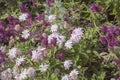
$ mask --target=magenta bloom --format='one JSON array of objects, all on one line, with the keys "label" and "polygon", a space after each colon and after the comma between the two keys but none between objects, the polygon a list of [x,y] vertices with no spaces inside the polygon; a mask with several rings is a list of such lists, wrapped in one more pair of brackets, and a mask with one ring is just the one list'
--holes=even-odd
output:
[{"label": "magenta bloom", "polygon": [[56,55],[56,58],[59,60],[63,60],[64,58],[64,54],[62,53],[60,53]]},{"label": "magenta bloom", "polygon": [[100,37],[100,42],[105,45],[108,45],[109,48],[111,48],[115,46],[118,46],[120,42],[119,42],[117,38],[120,34],[120,28],[116,26],[110,26],[110,27],[103,25],[102,27],[102,31],[105,35]]},{"label": "magenta bloom", "polygon": [[102,11],[103,9],[103,7],[96,4],[91,4],[90,6],[90,10],[95,13],[98,13]]}]

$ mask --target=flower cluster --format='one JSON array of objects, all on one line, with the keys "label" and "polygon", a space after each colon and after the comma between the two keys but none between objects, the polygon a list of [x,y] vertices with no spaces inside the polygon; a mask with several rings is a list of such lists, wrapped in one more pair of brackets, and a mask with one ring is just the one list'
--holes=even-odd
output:
[{"label": "flower cluster", "polygon": [[100,40],[102,44],[108,45],[109,48],[111,48],[115,46],[118,46],[119,45],[119,41],[118,38],[120,35],[120,28],[115,26],[109,26],[103,25],[102,28],[102,32],[106,35],[102,36],[101,36]]},{"label": "flower cluster", "polygon": [[[101,25],[101,24],[109,24],[109,19],[106,23],[105,20],[110,18],[114,18],[114,19],[117,24],[110,22],[115,25],[119,25],[118,20],[116,16],[117,12],[112,12],[111,14],[107,13],[103,10],[107,10],[112,7],[108,5],[103,8],[99,1],[95,0],[97,3],[92,3],[86,0],[83,3],[83,0],[79,1],[80,0],[72,0],[72,2],[69,0],[24,0],[23,2],[20,0],[15,4],[18,4],[14,10],[10,7],[12,9],[7,10],[8,14],[6,13],[2,16],[0,16],[0,80],[34,80],[32,79],[39,80],[91,80],[98,79],[102,80],[105,79],[112,80],[108,79],[108,75],[116,78],[120,74],[119,72],[115,71],[116,69],[113,72],[113,67],[116,68],[113,64],[115,62],[120,69],[120,60],[117,54],[112,54],[115,56],[108,56],[109,53],[114,53],[118,51],[113,49],[120,46],[119,45],[120,30],[119,26],[108,26],[104,25],[101,27],[97,27]],[[104,4],[110,3],[110,0],[107,3],[106,0]],[[115,7],[113,11],[117,10]],[[113,10],[111,8],[108,12]],[[114,17],[108,17],[112,15]],[[111,70],[111,65],[113,66]],[[109,68],[109,70],[104,70]],[[110,61],[108,60],[110,57]],[[112,73],[111,75],[108,73]],[[112,75],[115,73],[116,75]],[[119,49],[118,52],[119,54]]]}]

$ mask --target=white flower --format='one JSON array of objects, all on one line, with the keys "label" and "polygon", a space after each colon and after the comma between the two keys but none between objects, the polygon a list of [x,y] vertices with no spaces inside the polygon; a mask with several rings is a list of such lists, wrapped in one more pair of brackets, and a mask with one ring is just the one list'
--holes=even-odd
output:
[{"label": "white flower", "polygon": [[24,69],[23,72],[21,72],[20,76],[19,74],[19,79],[22,80],[26,79],[27,77],[27,69]]},{"label": "white flower", "polygon": [[49,66],[48,64],[44,63],[45,64],[41,64],[40,67],[40,71],[43,72],[47,71],[47,70]]},{"label": "white flower", "polygon": [[22,34],[22,38],[27,39],[30,35],[30,33],[28,29],[27,29],[23,31]]},{"label": "white flower", "polygon": [[83,34],[82,28],[75,28],[72,32],[70,39],[73,43],[78,43],[80,40]]},{"label": "white flower", "polygon": [[64,65],[65,69],[69,69],[73,63],[72,62],[71,60],[65,60]]},{"label": "white flower", "polygon": [[69,80],[69,75],[67,74],[64,76],[63,76],[61,80]]},{"label": "white flower", "polygon": [[57,32],[58,30],[58,26],[59,25],[55,24],[51,26],[51,32]]},{"label": "white flower", "polygon": [[6,52],[6,46],[1,46],[0,49],[1,52],[4,53]]},{"label": "white flower", "polygon": [[25,21],[28,17],[28,13],[24,13],[20,15],[19,18],[20,21]]},{"label": "white flower", "polygon": [[16,65],[19,66],[23,63],[25,63],[25,59],[26,61],[25,57],[21,56],[19,57],[21,58],[17,58],[16,61]]},{"label": "white flower", "polygon": [[82,28],[75,28],[72,32],[72,34],[76,34],[77,35],[82,36],[83,34]]},{"label": "white flower", "polygon": [[71,71],[69,75],[70,79],[73,80],[77,80],[78,78],[78,76],[79,72],[75,69]]},{"label": "white flower", "polygon": [[30,60],[37,61],[44,59],[43,58],[43,53],[40,51],[35,50],[33,51],[32,52],[32,59]]},{"label": "white flower", "polygon": [[81,37],[81,36],[73,34],[71,34],[70,40],[74,43],[78,43],[80,41]]},{"label": "white flower", "polygon": [[10,56],[8,57],[12,59],[16,58],[17,50],[17,48],[13,48],[11,50],[10,48],[8,55]]},{"label": "white flower", "polygon": [[34,68],[33,67],[29,67],[27,71],[27,76],[30,77],[34,77],[36,74],[36,72]]},{"label": "white flower", "polygon": [[56,15],[49,15],[48,20],[49,22],[53,22],[56,18]]},{"label": "white flower", "polygon": [[54,32],[48,36],[48,43],[51,43],[51,40],[54,38],[58,38],[59,34],[58,32]]},{"label": "white flower", "polygon": [[22,53],[19,49],[15,48],[11,48],[8,53],[9,58],[12,59],[16,58],[16,57],[21,55]]},{"label": "white flower", "polygon": [[58,32],[54,32],[48,36],[48,43],[50,44],[52,39],[55,38],[57,39],[57,44],[61,45],[60,46],[64,43],[62,42],[65,42],[65,36],[62,35]]},{"label": "white flower", "polygon": [[71,40],[67,40],[69,41],[66,41],[65,46],[67,49],[71,49],[73,45]]},{"label": "white flower", "polygon": [[12,70],[9,68],[5,70],[6,71],[1,72],[0,76],[0,80],[7,80],[12,79]]}]

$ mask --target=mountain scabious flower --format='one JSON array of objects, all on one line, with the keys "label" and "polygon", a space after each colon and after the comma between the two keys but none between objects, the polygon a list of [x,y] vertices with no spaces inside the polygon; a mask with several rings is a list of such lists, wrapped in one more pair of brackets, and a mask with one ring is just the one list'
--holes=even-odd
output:
[{"label": "mountain scabious flower", "polygon": [[71,60],[65,60],[64,62],[64,66],[66,70],[70,68],[72,64],[73,64]]},{"label": "mountain scabious flower", "polygon": [[76,28],[72,31],[70,39],[66,41],[65,46],[67,49],[71,49],[74,44],[79,42],[80,41],[83,34],[83,32],[82,28]]},{"label": "mountain scabious flower", "polygon": [[70,80],[69,77],[69,75],[67,74],[63,76],[61,80]]},{"label": "mountain scabious flower", "polygon": [[29,38],[30,34],[29,30],[27,29],[23,31],[22,34],[22,38],[27,39]]},{"label": "mountain scabious flower", "polygon": [[65,46],[67,49],[71,49],[73,45],[73,44],[71,40],[67,40],[65,44]]},{"label": "mountain scabious flower", "polygon": [[51,26],[51,32],[57,32],[58,30],[58,26],[59,25],[55,24]]},{"label": "mountain scabious flower", "polygon": [[90,6],[90,10],[95,13],[98,13],[102,11],[103,9],[103,7],[96,4],[91,4]]},{"label": "mountain scabious flower", "polygon": [[60,53],[56,55],[56,58],[59,60],[63,60],[64,58],[64,54],[62,53]]},{"label": "mountain scabious flower", "polygon": [[40,65],[40,71],[42,72],[46,72],[49,66],[48,64],[44,63]]},{"label": "mountain scabious flower", "polygon": [[33,49],[32,54],[31,58],[32,56],[31,60],[36,61],[43,60],[44,56],[43,58],[43,53],[40,51],[34,50]]},{"label": "mountain scabious flower", "polygon": [[119,77],[115,80],[120,80],[120,77]]},{"label": "mountain scabious flower", "polygon": [[22,55],[22,52],[18,49],[13,47],[13,48],[10,49],[8,53],[9,58],[12,59],[16,58],[18,56]]},{"label": "mountain scabious flower", "polygon": [[17,79],[23,80],[27,78],[27,69],[24,69],[19,75]]},{"label": "mountain scabious flower", "polygon": [[26,61],[25,57],[24,56],[20,56],[20,57],[16,59],[16,65],[19,66],[25,63]]},{"label": "mountain scabious flower", "polygon": [[12,79],[12,70],[9,68],[5,70],[6,71],[1,72],[0,77],[1,80],[7,80]]},{"label": "mountain scabious flower", "polygon": [[27,76],[30,77],[35,77],[36,73],[36,71],[33,67],[29,67],[27,70]]},{"label": "mountain scabious flower", "polygon": [[4,63],[6,60],[5,51],[6,53],[6,46],[1,46],[0,49],[0,63]]},{"label": "mountain scabious flower", "polygon": [[23,13],[19,16],[19,20],[22,21],[28,20],[27,19],[28,17],[28,13]]},{"label": "mountain scabious flower", "polygon": [[[48,36],[48,44],[53,44],[52,41],[53,43],[53,38],[54,40],[59,46],[60,48],[65,41],[65,36],[62,35],[58,32],[54,32]],[[55,39],[56,39],[56,40],[55,41]]]},{"label": "mountain scabious flower", "polygon": [[56,17],[57,16],[53,14],[48,16],[48,21],[51,22],[55,21]]},{"label": "mountain scabious flower", "polygon": [[104,34],[105,35],[100,37],[100,42],[103,44],[108,46],[108,48],[112,48],[112,47],[120,45],[119,44],[118,37],[120,34],[120,28],[116,26],[109,26],[103,25],[101,29]]},{"label": "mountain scabious flower", "polygon": [[83,32],[82,28],[75,28],[72,32],[70,40],[74,43],[78,43],[80,40],[83,34]]},{"label": "mountain scabious flower", "polygon": [[71,80],[78,80],[78,76],[79,72],[75,69],[71,71],[69,75],[70,79]]}]

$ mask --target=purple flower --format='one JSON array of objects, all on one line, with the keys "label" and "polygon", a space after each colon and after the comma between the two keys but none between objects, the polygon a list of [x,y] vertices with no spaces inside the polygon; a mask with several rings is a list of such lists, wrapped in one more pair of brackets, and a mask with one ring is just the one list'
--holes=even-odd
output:
[{"label": "purple flower", "polygon": [[41,21],[42,20],[44,20],[45,16],[45,15],[46,14],[42,13],[38,15],[33,19]]},{"label": "purple flower", "polygon": [[51,44],[54,46],[56,46],[57,40],[57,38],[53,38],[51,41]]},{"label": "purple flower", "polygon": [[41,36],[40,39],[41,44],[46,47],[48,46],[48,37],[46,36]]},{"label": "purple flower", "polygon": [[22,4],[19,8],[22,13],[23,13],[27,12],[27,8],[29,8],[28,4]]},{"label": "purple flower", "polygon": [[63,60],[64,56],[64,54],[62,53],[58,53],[60,54],[57,54],[56,58],[60,60]]},{"label": "purple flower", "polygon": [[68,14],[65,14],[64,18],[64,22],[65,21],[70,25],[72,25],[72,19],[71,21]]},{"label": "purple flower", "polygon": [[118,59],[113,59],[113,63],[114,61],[117,65],[120,70],[120,60]]},{"label": "purple flower", "polygon": [[96,4],[91,4],[90,6],[90,10],[95,13],[98,13],[102,11],[103,9],[103,7]]},{"label": "purple flower", "polygon": [[105,37],[100,37],[100,42],[103,44],[107,44],[107,41]]},{"label": "purple flower", "polygon": [[116,27],[115,26],[113,30],[115,35],[118,36],[120,35],[120,28]]},{"label": "purple flower", "polygon": [[1,49],[3,48],[0,47],[1,48],[0,51],[0,63],[4,63],[6,60],[5,51],[4,53]]},{"label": "purple flower", "polygon": [[120,77],[118,77],[117,80],[120,80]]},{"label": "purple flower", "polygon": [[93,24],[89,22],[87,26],[89,27],[93,27]]},{"label": "purple flower", "polygon": [[12,15],[8,15],[7,19],[10,24],[15,26],[15,25],[19,24],[19,20],[14,18]]},{"label": "purple flower", "polygon": [[102,32],[106,33],[108,28],[107,27],[106,25],[102,25]]},{"label": "purple flower", "polygon": [[44,20],[43,22],[44,26],[48,27],[49,25],[50,27],[50,22]]}]

